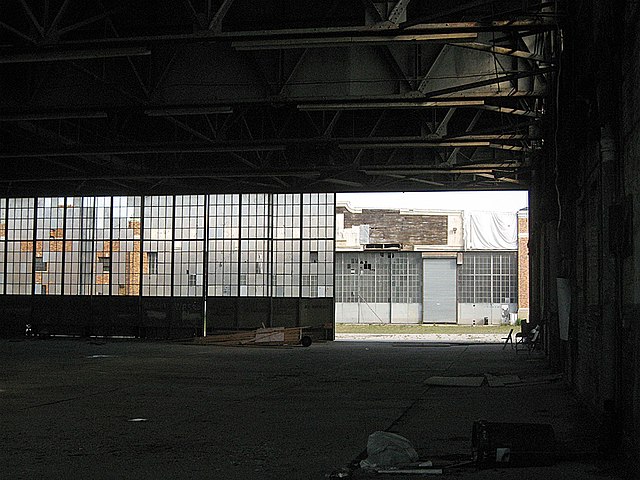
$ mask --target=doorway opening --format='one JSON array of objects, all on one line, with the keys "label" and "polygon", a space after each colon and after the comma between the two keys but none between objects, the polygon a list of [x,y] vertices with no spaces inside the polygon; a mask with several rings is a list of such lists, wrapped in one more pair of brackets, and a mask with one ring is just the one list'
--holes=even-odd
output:
[{"label": "doorway opening", "polygon": [[528,319],[529,296],[528,285],[528,191],[502,191],[498,192],[474,192],[382,193],[336,194],[335,306],[336,339],[399,340],[462,340],[472,342],[502,342],[511,329],[519,329],[520,323]]}]

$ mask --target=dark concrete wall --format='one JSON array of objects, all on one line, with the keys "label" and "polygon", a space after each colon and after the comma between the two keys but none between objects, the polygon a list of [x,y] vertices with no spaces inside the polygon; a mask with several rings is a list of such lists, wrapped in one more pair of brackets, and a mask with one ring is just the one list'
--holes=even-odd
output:
[{"label": "dark concrete wall", "polygon": [[[570,5],[564,31],[564,47],[558,104],[552,106],[546,127],[550,138],[557,138],[536,161],[532,184],[531,233],[532,267],[532,319],[545,325],[547,349],[551,365],[558,370],[564,370],[578,395],[589,404],[601,429],[600,448],[604,453],[624,452],[632,462],[640,458],[640,335],[637,315],[640,304],[640,172],[638,157],[640,150],[640,54],[639,8],[636,2],[599,2],[592,0]],[[560,339],[556,277],[568,278],[571,286],[571,313],[568,341]]]},{"label": "dark concrete wall", "polygon": [[626,2],[635,6],[628,5],[625,15],[626,25],[621,69],[622,73],[621,92],[622,178],[622,190],[620,223],[616,222],[617,233],[616,238],[619,243],[619,247],[622,307],[621,312],[622,322],[620,336],[620,380],[621,404],[623,408],[623,424],[627,425],[625,439],[625,443],[631,443],[630,450],[635,453],[636,459],[640,459],[640,326],[638,316],[640,309],[640,117],[640,25],[638,21],[640,9],[636,2]]},{"label": "dark concrete wall", "polygon": [[[204,323],[204,299],[200,297],[72,296],[21,296],[8,295],[0,297],[0,338],[25,336],[25,326],[31,323],[34,334],[82,336],[128,336],[153,339],[188,338],[202,335]],[[319,339],[333,336],[333,298],[283,298],[253,297],[208,297],[206,306],[207,312],[207,332],[211,334],[221,330],[254,329],[262,326],[309,327]]]}]

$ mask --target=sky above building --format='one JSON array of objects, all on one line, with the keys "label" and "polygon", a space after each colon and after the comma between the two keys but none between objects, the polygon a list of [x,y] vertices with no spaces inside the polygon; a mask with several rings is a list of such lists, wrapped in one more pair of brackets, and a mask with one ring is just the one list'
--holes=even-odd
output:
[{"label": "sky above building", "polygon": [[353,207],[364,208],[455,210],[478,211],[515,212],[528,206],[528,191],[480,191],[464,192],[430,192],[340,193],[336,194],[336,200],[349,202]]}]

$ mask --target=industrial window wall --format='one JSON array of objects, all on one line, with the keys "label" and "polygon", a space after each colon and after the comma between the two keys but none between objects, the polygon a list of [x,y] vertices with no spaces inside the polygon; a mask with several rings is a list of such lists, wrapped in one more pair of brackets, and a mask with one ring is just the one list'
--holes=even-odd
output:
[{"label": "industrial window wall", "polygon": [[464,252],[455,257],[425,257],[419,252],[340,252],[336,254],[335,301],[335,322],[351,323],[420,323],[425,321],[443,323],[477,324],[484,323],[499,324],[510,320],[510,315],[517,310],[517,252],[510,251],[496,252]]},{"label": "industrial window wall", "polygon": [[459,321],[463,323],[480,322],[500,323],[509,320],[508,315],[517,308],[518,290],[517,252],[464,252],[462,258],[462,264],[458,266],[457,283],[458,287]]},{"label": "industrial window wall", "polygon": [[[233,194],[144,196],[21,198],[0,199],[0,308],[18,323],[35,320],[46,311],[44,323],[60,325],[54,318],[56,310],[67,316],[83,316],[83,332],[99,331],[117,334],[123,325],[133,326],[136,334],[152,326],[194,324],[194,334],[213,329],[279,323],[278,312],[284,307],[296,311],[294,318],[286,317],[287,324],[323,323],[333,322],[334,194]],[[4,333],[13,333],[21,327],[0,322]],[[312,319],[313,310],[322,321]],[[170,335],[165,330],[156,336]]]},{"label": "industrial window wall", "polygon": [[422,257],[420,253],[379,251],[381,252],[339,252],[336,257],[336,321],[348,323],[415,323],[421,316],[422,288]]}]

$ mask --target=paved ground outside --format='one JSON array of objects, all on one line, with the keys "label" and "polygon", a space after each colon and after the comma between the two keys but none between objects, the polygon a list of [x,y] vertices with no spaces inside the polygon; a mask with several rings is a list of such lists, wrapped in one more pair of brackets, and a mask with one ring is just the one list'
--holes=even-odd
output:
[{"label": "paved ground outside", "polygon": [[504,324],[498,325],[480,325],[476,326],[470,325],[447,324],[367,324],[336,323],[335,328],[337,334],[445,334],[502,334],[507,335],[510,330],[517,332],[521,330],[521,326]]},{"label": "paved ground outside", "polygon": [[[345,341],[313,344],[310,348],[220,347],[154,342],[49,339],[45,340],[0,341],[0,479],[169,479],[173,478],[214,479],[319,479],[354,462],[365,449],[369,433],[379,430],[395,431],[411,440],[421,457],[442,464],[470,459],[472,423],[478,419],[501,422],[539,422],[554,425],[560,457],[554,466],[479,470],[472,466],[444,474],[441,478],[557,479],[587,479],[622,478],[616,463],[599,463],[596,454],[598,423],[572,396],[562,381],[503,387],[438,387],[425,385],[425,380],[434,375],[518,374],[523,380],[535,380],[548,373],[543,355],[519,353],[499,345],[453,345],[446,343]],[[362,471],[350,472],[353,478],[369,478]]]},{"label": "paved ground outside", "polygon": [[396,342],[404,342],[460,344],[503,344],[507,335],[506,333],[495,334],[487,333],[476,334],[472,333],[456,334],[448,334],[444,333],[432,334],[379,334],[341,333],[336,335],[336,341],[343,341]]}]

